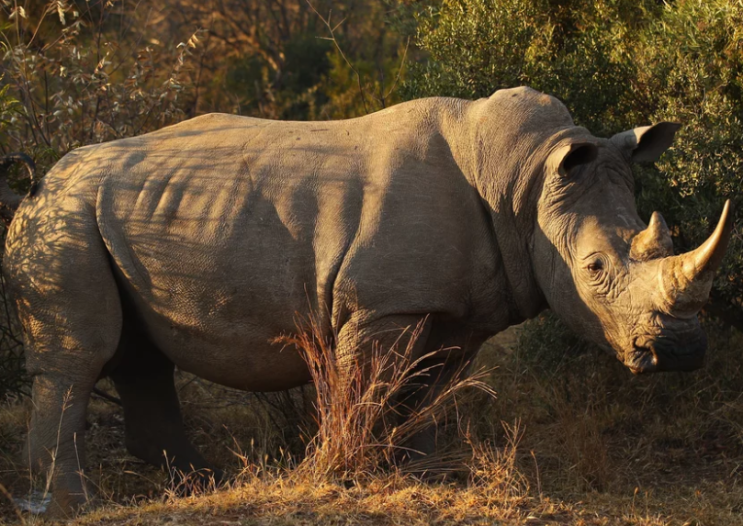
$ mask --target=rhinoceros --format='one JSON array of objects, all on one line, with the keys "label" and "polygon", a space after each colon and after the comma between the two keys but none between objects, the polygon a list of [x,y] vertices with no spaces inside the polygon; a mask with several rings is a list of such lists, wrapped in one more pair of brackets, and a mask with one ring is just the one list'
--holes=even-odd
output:
[{"label": "rhinoceros", "polygon": [[702,364],[707,342],[696,315],[706,301],[729,238],[732,218],[727,203],[712,236],[695,251],[675,256],[668,227],[658,212],[644,225],[635,208],[631,162],[654,162],[671,144],[679,125],[665,121],[602,139],[575,125],[565,106],[553,97],[525,87],[501,90],[482,100],[430,98],[403,103],[360,118],[330,122],[282,122],[211,113],[141,136],[76,149],[62,158],[25,200],[14,197],[5,183],[0,199],[16,211],[6,239],[4,272],[23,331],[28,373],[33,376],[33,404],[27,454],[33,469],[49,469],[53,450],[53,505],[66,513],[84,501],[85,490],[79,471],[84,464],[84,436],[87,400],[99,378],[112,379],[124,407],[127,450],[154,465],[164,462],[163,451],[183,471],[209,466],[185,437],[174,381],[174,367],[223,385],[250,391],[279,391],[309,382],[310,373],[300,354],[275,340],[294,331],[297,313],[315,313],[320,334],[334,338],[339,367],[394,342],[403,328],[420,325],[416,357],[444,347],[443,372],[475,355],[486,339],[551,307],[576,333],[611,351],[635,373],[695,369]]}]

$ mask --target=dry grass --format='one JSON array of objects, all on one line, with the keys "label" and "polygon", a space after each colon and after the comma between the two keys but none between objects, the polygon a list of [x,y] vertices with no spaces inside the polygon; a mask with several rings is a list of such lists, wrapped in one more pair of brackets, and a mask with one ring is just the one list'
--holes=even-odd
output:
[{"label": "dry grass", "polygon": [[[338,363],[332,343],[317,337],[320,332],[316,320],[310,319],[306,327],[298,336],[284,339],[299,349],[308,365],[316,391],[315,417],[318,429],[308,446],[305,458],[298,468],[301,473],[316,479],[335,477],[355,480],[377,474],[382,466],[389,468],[396,467],[401,453],[419,453],[408,448],[411,439],[434,423],[447,421],[451,409],[456,408],[458,399],[467,391],[476,389],[488,397],[495,397],[493,389],[481,381],[487,372],[465,375],[466,366],[460,367],[440,388],[423,407],[406,408],[404,400],[427,385],[440,374],[440,366],[424,366],[449,350],[443,349],[419,357],[414,355],[415,346],[423,328],[423,324],[403,330],[389,350],[373,345],[371,357],[356,352],[355,362],[344,367]],[[427,472],[446,471],[451,460],[440,454],[433,458],[423,458],[415,465],[424,467]],[[459,423],[459,415],[454,413],[453,421]]]},{"label": "dry grass", "polygon": [[[235,476],[228,488],[177,499],[164,473],[130,458],[123,448],[123,423],[119,409],[98,399],[92,401],[89,421],[90,477],[100,496],[99,506],[75,522],[81,524],[413,524],[743,525],[743,405],[738,385],[740,362],[730,361],[743,340],[735,332],[717,339],[707,371],[696,375],[632,378],[609,358],[571,348],[561,361],[540,364],[539,339],[549,333],[547,344],[555,345],[553,329],[542,333],[539,323],[523,332],[507,333],[484,349],[479,364],[496,368],[487,380],[500,391],[496,400],[478,390],[459,391],[453,425],[448,426],[452,439],[468,452],[467,468],[444,483],[425,483],[387,464],[395,448],[380,408],[394,400],[395,378],[386,373],[372,395],[359,388],[343,402],[342,419],[330,418],[329,405],[299,420],[316,394],[309,390],[258,398],[183,376],[179,381],[187,422],[193,440],[210,458]],[[22,494],[27,483],[19,466],[28,402],[20,400],[0,408],[1,481],[13,495]],[[363,425],[368,448],[361,442],[332,439]],[[4,522],[21,522],[6,499],[0,509]],[[318,373],[325,375],[337,374],[323,364],[327,356],[319,346]],[[337,392],[321,390],[316,400],[337,400]],[[40,519],[24,514],[23,521],[37,524]],[[406,355],[407,343],[401,340],[400,357]],[[383,359],[376,368],[389,372]],[[470,426],[460,423],[469,414]]]}]

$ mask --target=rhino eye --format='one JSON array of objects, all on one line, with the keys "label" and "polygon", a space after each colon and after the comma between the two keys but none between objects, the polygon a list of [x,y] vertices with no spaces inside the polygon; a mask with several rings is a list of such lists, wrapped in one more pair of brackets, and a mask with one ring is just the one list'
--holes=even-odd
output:
[{"label": "rhino eye", "polygon": [[586,272],[586,282],[590,284],[596,294],[604,296],[608,293],[611,287],[611,279],[610,272],[611,266],[610,262],[605,254],[597,253],[587,259],[585,266]]},{"label": "rhino eye", "polygon": [[597,258],[589,263],[586,268],[590,272],[593,274],[598,274],[604,270],[604,264],[603,260]]}]

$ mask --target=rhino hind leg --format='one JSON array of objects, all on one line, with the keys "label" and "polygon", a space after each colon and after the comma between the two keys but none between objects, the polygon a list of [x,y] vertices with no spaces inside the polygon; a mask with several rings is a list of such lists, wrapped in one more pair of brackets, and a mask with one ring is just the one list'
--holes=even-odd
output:
[{"label": "rhino hind leg", "polygon": [[32,392],[33,406],[24,456],[28,461],[32,475],[40,475],[42,479],[36,488],[46,495],[51,490],[51,503],[45,511],[50,518],[67,518],[73,516],[80,507],[90,501],[91,495],[85,481],[85,432],[87,405],[94,381],[75,379],[56,374],[39,374],[34,377]]},{"label": "rhino hind leg", "polygon": [[190,484],[202,486],[212,477],[218,481],[222,474],[211,467],[190,442],[186,435],[174,380],[174,365],[146,336],[135,330],[127,330],[126,321],[120,344],[121,361],[110,375],[121,398],[124,411],[126,447],[130,454],[153,465],[169,469],[177,484],[186,481]]},{"label": "rhino hind leg", "polygon": [[51,493],[51,502],[46,515],[63,518],[73,515],[79,507],[90,500],[91,494],[85,483],[85,428],[87,408],[90,394],[106,363],[114,355],[120,335],[122,319],[118,291],[109,265],[106,251],[95,224],[81,212],[74,217],[49,213],[40,224],[32,223],[26,228],[36,234],[27,238],[14,238],[6,255],[8,282],[13,294],[16,310],[23,329],[27,371],[33,379],[31,415],[24,459],[28,461],[33,480],[39,484],[34,488]]}]

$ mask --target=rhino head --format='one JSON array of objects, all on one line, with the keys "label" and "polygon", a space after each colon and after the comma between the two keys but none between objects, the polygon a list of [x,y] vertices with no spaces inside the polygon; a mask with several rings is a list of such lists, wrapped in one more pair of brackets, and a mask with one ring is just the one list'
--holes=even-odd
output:
[{"label": "rhino head", "polygon": [[537,226],[532,249],[535,274],[548,304],[573,330],[603,347],[614,351],[619,359],[635,373],[696,369],[702,365],[707,343],[697,315],[708,298],[714,276],[728,244],[732,222],[729,201],[725,205],[715,231],[703,244],[689,253],[674,255],[670,232],[662,216],[655,211],[646,226],[636,212],[631,162],[653,162],[670,146],[679,124],[661,123],[654,126],[639,128],[618,134],[610,139],[598,139],[587,134],[558,137],[552,142],[544,168],[543,182],[537,205]]}]

